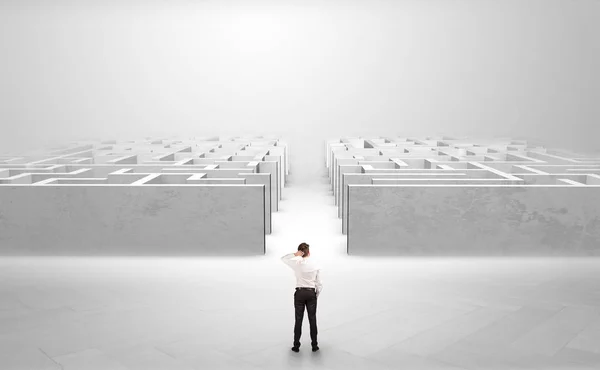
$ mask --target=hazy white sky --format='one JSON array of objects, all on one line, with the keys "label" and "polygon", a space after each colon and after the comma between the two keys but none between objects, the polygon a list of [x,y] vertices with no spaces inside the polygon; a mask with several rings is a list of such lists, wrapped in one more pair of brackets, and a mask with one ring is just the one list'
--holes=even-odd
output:
[{"label": "hazy white sky", "polygon": [[279,133],[292,144],[292,164],[299,173],[309,174],[313,165],[322,162],[324,140],[329,137],[364,134],[415,134],[504,135],[536,137],[556,146],[598,148],[600,81],[600,0],[493,0],[233,1],[133,1],[55,1],[0,1],[0,143],[4,148],[86,136],[107,138],[127,136],[140,137],[155,133],[208,134]]}]

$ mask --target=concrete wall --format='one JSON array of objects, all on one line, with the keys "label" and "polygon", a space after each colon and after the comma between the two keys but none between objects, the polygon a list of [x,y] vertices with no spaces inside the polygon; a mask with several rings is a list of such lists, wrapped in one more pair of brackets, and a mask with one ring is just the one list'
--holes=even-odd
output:
[{"label": "concrete wall", "polygon": [[600,186],[467,186],[455,185],[433,186],[397,186],[349,185],[348,228],[348,254],[355,255],[391,256],[398,255],[567,255],[600,255]]},{"label": "concrete wall", "polygon": [[275,210],[272,210],[272,196],[271,179],[273,176],[273,174],[265,173],[263,174],[240,174],[239,176],[243,178],[245,184],[257,184],[264,185],[265,201],[265,232],[270,235],[272,231],[272,212]]},{"label": "concrete wall", "polygon": [[[348,204],[348,189],[347,185],[352,184],[392,185],[405,184],[413,180],[422,184],[423,182],[440,183],[444,180],[444,183],[453,183],[464,184],[466,183],[477,184],[478,181],[499,184],[514,184],[519,182],[512,180],[508,180],[500,176],[494,176],[494,174],[483,170],[457,170],[425,169],[411,169],[409,170],[394,170],[395,173],[373,173],[369,174],[361,173],[343,173],[339,180],[340,184],[338,191],[340,200],[337,204],[338,208],[338,214],[342,219],[342,233],[347,234],[347,215],[346,208]],[[378,183],[387,181],[398,181],[398,184],[392,184]],[[340,166],[342,170],[345,167],[350,168],[353,166]],[[484,178],[491,175],[496,178]],[[443,179],[453,179],[454,180],[445,180]]]},{"label": "concrete wall", "polygon": [[0,255],[261,255],[265,253],[265,194],[264,185],[148,185],[144,186],[114,185],[43,185],[37,186],[1,185],[0,190]]},{"label": "concrete wall", "polygon": [[271,185],[270,187],[271,191],[271,208],[273,212],[279,211],[279,204],[280,196],[279,192],[280,188],[279,163],[272,161],[267,161],[263,162],[259,162],[258,169],[259,167],[259,173],[270,173]]}]

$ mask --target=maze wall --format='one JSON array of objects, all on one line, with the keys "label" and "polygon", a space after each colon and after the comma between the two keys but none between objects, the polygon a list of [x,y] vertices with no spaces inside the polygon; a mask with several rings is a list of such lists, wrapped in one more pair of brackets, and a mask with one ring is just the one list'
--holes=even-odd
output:
[{"label": "maze wall", "polygon": [[0,254],[11,255],[256,255],[265,253],[265,236],[271,232],[271,216],[277,209],[289,171],[287,145],[273,137],[207,137],[184,139],[148,139],[128,141],[77,142],[66,146],[36,153],[0,157]]},{"label": "maze wall", "polygon": [[346,138],[328,141],[326,162],[343,232],[347,237],[349,254],[364,255],[600,255],[600,158],[587,158],[574,154],[531,145],[524,141],[507,139],[479,140],[465,138],[437,137],[420,139],[396,137]]}]

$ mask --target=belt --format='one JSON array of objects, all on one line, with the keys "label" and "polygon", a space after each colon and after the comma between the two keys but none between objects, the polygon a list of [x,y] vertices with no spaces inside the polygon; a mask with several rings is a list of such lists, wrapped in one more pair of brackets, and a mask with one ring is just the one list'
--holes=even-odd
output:
[{"label": "belt", "polygon": [[296,290],[315,290],[315,288],[307,287],[296,287]]}]

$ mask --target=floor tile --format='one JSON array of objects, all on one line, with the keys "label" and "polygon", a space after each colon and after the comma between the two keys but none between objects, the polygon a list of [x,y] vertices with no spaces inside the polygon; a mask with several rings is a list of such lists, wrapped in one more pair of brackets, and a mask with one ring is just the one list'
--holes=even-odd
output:
[{"label": "floor tile", "polygon": [[449,321],[439,325],[405,340],[387,349],[387,351],[401,350],[408,353],[425,356],[435,353],[473,333],[510,314],[506,311],[488,308],[485,308],[480,308],[457,317]]},{"label": "floor tile", "polygon": [[566,307],[541,325],[537,327],[514,342],[511,346],[518,349],[540,354],[551,356],[555,354],[572,340],[600,315],[600,308],[596,307]]},{"label": "floor tile", "polygon": [[128,370],[125,366],[110,358],[105,354],[95,349],[89,349],[79,352],[77,352],[66,355],[53,358],[61,367],[64,370],[79,370],[83,369],[88,370],[103,370],[107,369],[116,370]]}]

